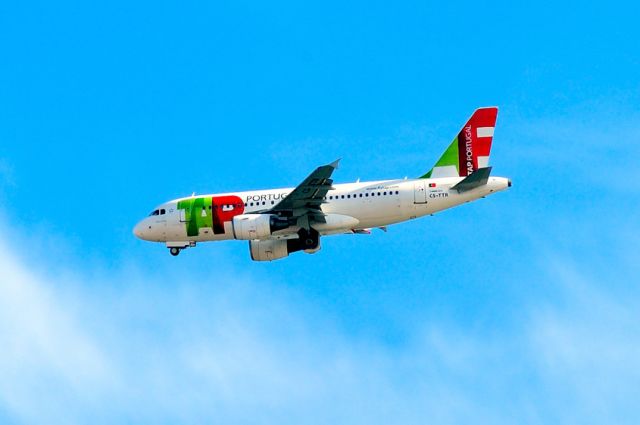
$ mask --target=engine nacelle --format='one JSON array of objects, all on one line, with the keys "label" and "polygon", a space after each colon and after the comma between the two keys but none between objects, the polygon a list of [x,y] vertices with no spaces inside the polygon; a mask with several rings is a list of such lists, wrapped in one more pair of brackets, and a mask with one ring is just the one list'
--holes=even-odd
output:
[{"label": "engine nacelle", "polygon": [[287,240],[251,240],[249,242],[251,258],[255,261],[271,261],[287,257],[289,253]]},{"label": "engine nacelle", "polygon": [[274,215],[264,214],[244,214],[233,217],[232,223],[234,238],[241,240],[253,240],[267,238],[273,234],[273,232],[287,228],[289,224],[286,218],[281,218]]},{"label": "engine nacelle", "polygon": [[[309,237],[308,235],[303,238],[289,239],[284,239],[250,240],[249,243],[251,258],[255,261],[271,261],[287,257],[291,253],[299,251],[304,251],[305,253],[312,254],[318,252],[321,248],[317,232],[314,236]],[[309,241],[316,244],[309,246]]]}]

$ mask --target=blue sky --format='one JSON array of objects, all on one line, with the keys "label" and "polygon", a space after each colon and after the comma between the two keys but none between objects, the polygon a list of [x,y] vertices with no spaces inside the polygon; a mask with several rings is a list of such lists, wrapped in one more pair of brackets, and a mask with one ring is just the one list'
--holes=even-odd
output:
[{"label": "blue sky", "polygon": [[[640,185],[640,54],[636,2],[500,3],[325,3],[20,2],[0,6],[0,325],[0,423],[308,423],[554,423],[638,423],[640,378],[640,257]],[[318,165],[343,157],[336,181],[417,176],[428,170],[475,107],[487,105],[500,106],[492,154],[493,173],[513,178],[514,188],[473,204],[366,236],[325,238],[322,251],[269,264],[252,263],[244,243],[203,244],[172,259],[163,247],[135,240],[130,228],[156,204],[186,194],[292,186]]]}]

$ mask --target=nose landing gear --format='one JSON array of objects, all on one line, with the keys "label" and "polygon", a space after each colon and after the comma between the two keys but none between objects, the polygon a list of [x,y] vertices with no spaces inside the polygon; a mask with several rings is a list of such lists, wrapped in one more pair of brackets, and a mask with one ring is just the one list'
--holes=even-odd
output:
[{"label": "nose landing gear", "polygon": [[179,255],[182,250],[187,248],[190,247],[195,247],[197,242],[193,241],[183,242],[179,241],[181,242],[167,242],[166,245],[168,249],[169,247],[169,253],[174,257]]}]

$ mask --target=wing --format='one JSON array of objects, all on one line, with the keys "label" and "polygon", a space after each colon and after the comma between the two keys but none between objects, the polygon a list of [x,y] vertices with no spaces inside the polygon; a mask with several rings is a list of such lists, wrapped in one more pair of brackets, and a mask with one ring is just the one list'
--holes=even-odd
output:
[{"label": "wing", "polygon": [[[281,216],[298,218],[298,222],[304,227],[308,227],[310,221],[321,222],[325,222],[324,215],[322,211],[321,206],[328,191],[333,189],[331,175],[338,166],[340,160],[336,160],[330,164],[319,167],[315,170],[285,198],[267,212]],[[306,223],[305,218],[309,220]]]}]

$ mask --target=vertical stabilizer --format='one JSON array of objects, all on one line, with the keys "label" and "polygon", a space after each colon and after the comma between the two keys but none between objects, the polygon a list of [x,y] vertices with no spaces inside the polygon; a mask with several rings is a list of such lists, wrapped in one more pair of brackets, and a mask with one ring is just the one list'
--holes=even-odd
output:
[{"label": "vertical stabilizer", "polygon": [[498,107],[484,107],[476,110],[459,132],[450,145],[430,171],[420,178],[459,177],[466,177],[478,169],[488,167],[491,147],[498,111]]}]

